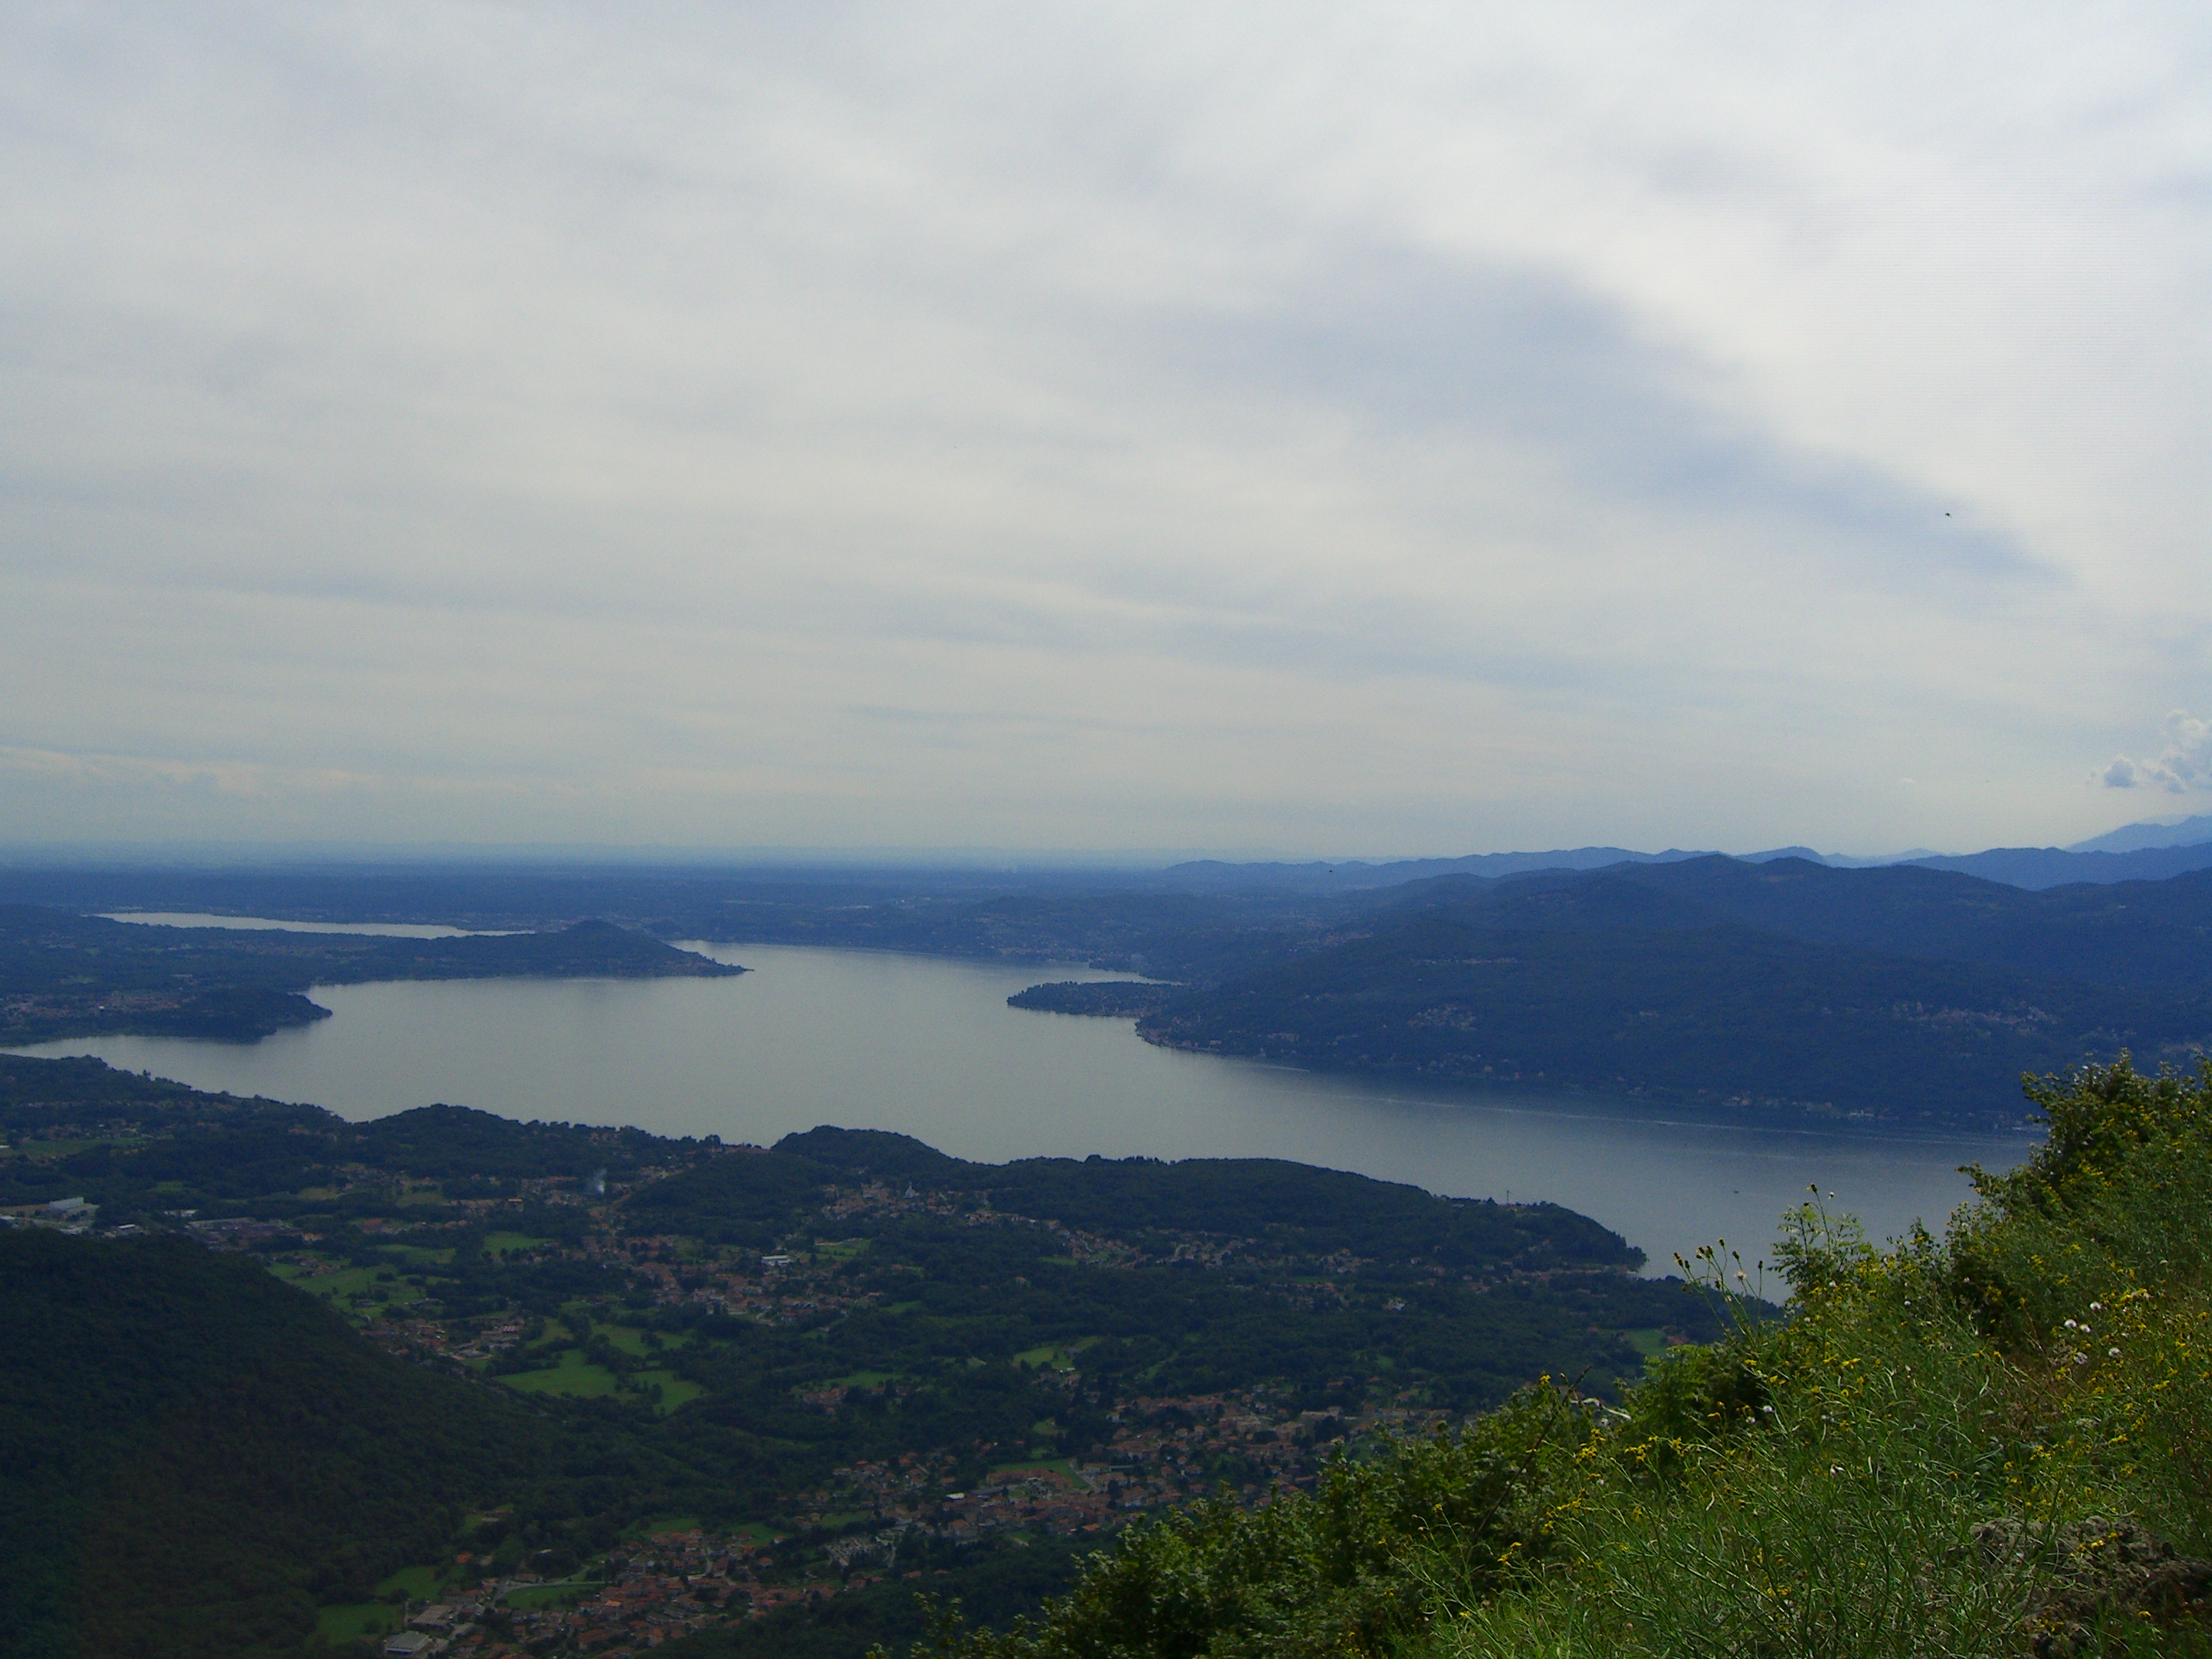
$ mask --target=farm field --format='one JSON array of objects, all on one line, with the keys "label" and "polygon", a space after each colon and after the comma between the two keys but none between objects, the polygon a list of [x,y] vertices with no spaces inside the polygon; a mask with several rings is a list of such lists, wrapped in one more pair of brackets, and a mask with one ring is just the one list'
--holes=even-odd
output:
[{"label": "farm field", "polygon": [[372,1601],[324,1607],[318,1611],[316,1634],[322,1641],[337,1645],[387,1636],[399,1627],[399,1606],[392,1602]]},{"label": "farm field", "polygon": [[525,1394],[549,1393],[579,1398],[601,1398],[617,1394],[622,1386],[613,1373],[586,1360],[581,1349],[571,1348],[562,1352],[559,1364],[553,1369],[509,1373],[498,1378],[503,1385]]}]

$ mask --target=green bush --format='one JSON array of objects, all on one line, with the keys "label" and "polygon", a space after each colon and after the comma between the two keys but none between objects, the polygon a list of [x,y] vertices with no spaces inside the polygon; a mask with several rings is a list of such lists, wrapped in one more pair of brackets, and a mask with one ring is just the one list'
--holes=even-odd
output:
[{"label": "green bush", "polygon": [[2205,1554],[2212,1493],[2212,1392],[2204,1267],[2212,1218],[2212,1067],[2147,1078],[2124,1060],[2026,1086],[2051,1127],[2046,1144],[2014,1173],[1977,1172],[1978,1201],[1960,1210],[1942,1243],[1920,1230],[1885,1250],[1869,1249],[1848,1220],[1801,1210],[1777,1251],[1794,1291],[1793,1317],[1657,1369],[1566,1486],[1548,1494],[1557,1521],[1546,1557],[1499,1591],[1440,1584],[1454,1604],[1425,1645],[1442,1659],[1514,1654],[1875,1656],[2208,1650],[2182,1595],[2148,1607],[2128,1574],[2096,1561],[2093,1542],[2137,1524],[2187,1556]]}]

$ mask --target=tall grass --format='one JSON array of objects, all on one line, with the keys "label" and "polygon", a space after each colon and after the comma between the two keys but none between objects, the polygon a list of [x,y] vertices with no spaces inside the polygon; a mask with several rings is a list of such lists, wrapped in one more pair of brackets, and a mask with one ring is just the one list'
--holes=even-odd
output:
[{"label": "tall grass", "polygon": [[1796,1295],[1795,1316],[1781,1326],[1741,1328],[1728,1343],[1666,1358],[1552,1493],[1547,1545],[1511,1583],[1470,1594],[1443,1574],[1424,1647],[1441,1659],[1511,1655],[1970,1656],[2072,1650],[2212,1652],[2193,1622],[2096,1605],[2094,1577],[2067,1553],[2130,1516],[2192,1555],[2212,1540],[2212,1343],[2204,1267],[2212,1242],[2212,1072],[2147,1079],[2124,1062],[2029,1088],[2053,1127],[2047,1145],[2014,1175],[1978,1175],[1978,1201],[1960,1211],[1941,1243],[1923,1231],[1879,1252],[1813,1204],[1793,1217],[1779,1255]]}]

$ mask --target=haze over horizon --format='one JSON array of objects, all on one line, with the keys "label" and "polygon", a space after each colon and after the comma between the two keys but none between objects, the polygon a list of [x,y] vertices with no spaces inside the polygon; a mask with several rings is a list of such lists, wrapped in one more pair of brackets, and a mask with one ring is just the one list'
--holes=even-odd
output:
[{"label": "haze over horizon", "polygon": [[[137,865],[191,867],[522,867],[533,866],[830,870],[1144,872],[1194,863],[1372,866],[1614,850],[1637,856],[1706,855],[1750,858],[1807,854],[1856,866],[1958,858],[2005,849],[1895,848],[1880,854],[1853,854],[1798,843],[1776,848],[1620,847],[1608,841],[1576,847],[1357,850],[1316,855],[1268,847],[1127,848],[945,846],[730,846],[642,843],[319,841],[89,841],[0,843],[0,867]],[[2193,847],[2212,842],[2212,816],[2168,817],[2136,821],[2054,851],[2113,853]]]},{"label": "haze over horizon", "polygon": [[99,5],[15,9],[1,25],[0,843],[647,848],[1223,849],[1301,859],[1615,845],[1844,852],[2059,844],[2203,806],[2212,789],[2212,18],[2175,4],[2095,14],[1987,7],[1397,9],[829,5],[798,9]]}]

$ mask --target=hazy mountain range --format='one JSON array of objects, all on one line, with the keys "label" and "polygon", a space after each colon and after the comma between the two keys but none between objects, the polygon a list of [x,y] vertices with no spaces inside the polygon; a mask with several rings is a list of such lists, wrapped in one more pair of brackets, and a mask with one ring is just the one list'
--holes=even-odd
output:
[{"label": "hazy mountain range", "polygon": [[[1968,854],[1942,854],[1922,848],[1878,857],[1856,857],[1793,846],[1736,855],[1748,863],[1796,857],[1837,868],[1868,868],[1908,865],[1958,872],[2014,886],[2039,890],[2073,884],[2154,880],[2212,866],[2212,816],[2194,816],[2170,823],[2139,822],[2065,848],[2000,848]],[[1592,870],[1625,863],[1671,863],[1716,855],[1710,848],[1648,852],[1615,847],[1587,847],[1580,848],[1474,854],[1462,857],[1370,862],[1361,860],[1260,863],[1199,860],[1173,866],[1166,873],[1184,885],[1212,890],[1299,888],[1312,890],[1352,890],[1454,874],[1498,877],[1547,869]]]}]

